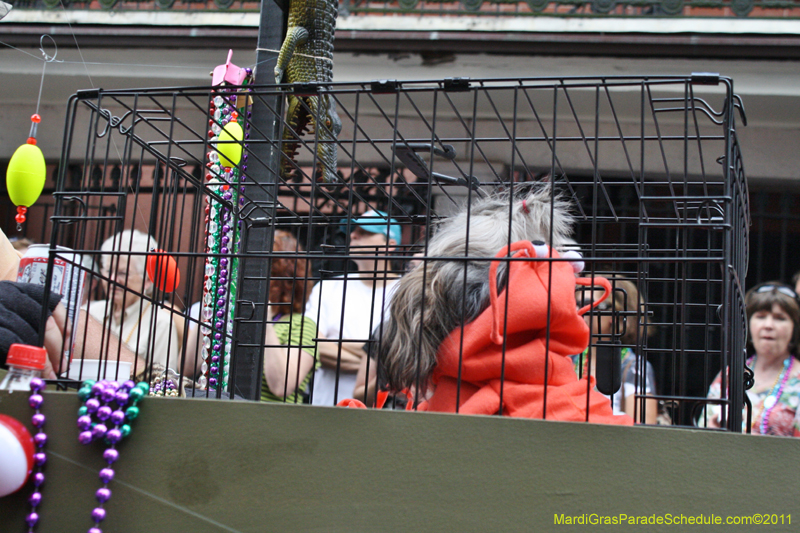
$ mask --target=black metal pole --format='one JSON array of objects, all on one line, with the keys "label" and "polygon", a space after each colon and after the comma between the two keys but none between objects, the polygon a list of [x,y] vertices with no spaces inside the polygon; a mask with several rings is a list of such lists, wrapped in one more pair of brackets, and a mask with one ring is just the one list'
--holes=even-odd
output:
[{"label": "black metal pole", "polygon": [[[270,263],[263,255],[272,249],[272,221],[274,217],[280,161],[278,142],[280,135],[283,98],[279,91],[265,90],[254,96],[250,120],[250,137],[247,142],[247,165],[244,196],[245,204],[240,209],[242,233],[237,306],[234,328],[233,359],[231,371],[234,394],[252,400],[259,400],[263,360],[264,327],[268,297]],[[285,35],[287,18],[282,3],[277,0],[262,0],[255,79],[255,87],[275,84],[274,72],[275,60]]]}]

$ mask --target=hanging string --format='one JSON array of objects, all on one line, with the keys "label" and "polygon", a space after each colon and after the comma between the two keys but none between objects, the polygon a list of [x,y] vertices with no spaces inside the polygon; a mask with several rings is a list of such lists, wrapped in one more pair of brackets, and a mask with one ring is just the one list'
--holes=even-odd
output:
[{"label": "hanging string", "polygon": [[37,60],[40,60],[39,57],[26,51],[16,47],[12,45],[2,41],[0,41],[0,45],[1,44],[8,47],[12,49],[20,52],[31,57],[32,57]]},{"label": "hanging string", "polygon": [[[83,57],[82,51],[78,43],[77,38],[72,27],[69,16],[65,16],[65,20],[68,26],[80,58],[83,63],[86,74],[92,87],[92,88],[96,88],[95,87],[87,66]],[[67,11],[65,6],[63,0],[59,0],[59,4],[61,8],[65,15],[67,15]]]},{"label": "hanging string", "polygon": [[[132,63],[101,62],[85,61],[75,61],[60,59],[53,59],[51,62],[63,64],[77,64],[86,66],[90,65],[101,66],[111,66],[134,67],[154,69],[158,68],[196,70],[208,73],[208,67],[198,66],[152,64]],[[39,57],[24,50],[0,40],[0,44],[41,61]],[[278,57],[272,57],[247,66],[250,68],[254,68],[260,65],[276,61]],[[264,49],[264,51],[278,52],[279,51]],[[326,58],[318,58],[324,60],[329,60]],[[306,57],[315,57],[309,56],[303,55]]]},{"label": "hanging string", "polygon": [[[40,106],[43,85],[46,67],[49,62],[55,62],[58,51],[57,45],[54,39],[48,34],[43,34],[40,38],[40,45],[39,49],[44,57],[38,97],[37,100],[36,110],[35,114],[38,115]],[[45,45],[44,41],[46,37],[51,40],[54,52],[52,56],[48,55],[45,50]],[[30,136],[35,137],[33,133]]]},{"label": "hanging string", "polygon": [[[299,56],[310,58],[317,60],[326,61],[330,62],[332,66],[334,61],[330,58],[310,55],[297,52],[294,52],[294,55]],[[269,49],[263,48],[256,48],[255,51],[263,51],[276,53],[280,53],[280,50]]]},{"label": "hanging string", "polygon": [[[248,65],[248,68],[254,69],[259,65],[260,65],[273,62],[273,61],[277,61],[277,54],[275,57],[269,58],[266,59],[261,61],[254,64]],[[270,50],[264,50],[267,51],[272,51]]]}]

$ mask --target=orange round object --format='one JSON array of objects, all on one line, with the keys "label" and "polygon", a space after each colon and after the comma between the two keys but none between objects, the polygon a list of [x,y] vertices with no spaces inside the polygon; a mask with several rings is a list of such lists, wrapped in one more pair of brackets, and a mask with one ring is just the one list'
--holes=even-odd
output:
[{"label": "orange round object", "polygon": [[149,278],[162,292],[171,293],[176,289],[180,282],[180,272],[176,261],[172,256],[168,255],[162,250],[155,250],[152,254],[147,257],[146,269]]}]

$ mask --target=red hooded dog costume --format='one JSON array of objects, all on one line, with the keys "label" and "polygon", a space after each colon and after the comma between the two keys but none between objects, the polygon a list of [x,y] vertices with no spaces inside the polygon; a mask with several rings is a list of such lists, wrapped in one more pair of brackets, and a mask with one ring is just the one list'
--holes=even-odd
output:
[{"label": "red hooded dog costume", "polygon": [[[472,322],[453,331],[440,346],[432,379],[435,390],[430,399],[419,406],[420,410],[454,412],[458,401],[458,413],[492,415],[501,412],[505,416],[567,421],[586,421],[588,400],[588,422],[627,425],[634,423],[628,415],[613,415],[610,399],[595,390],[594,376],[578,380],[570,356],[582,352],[589,344],[589,330],[581,315],[590,308],[575,310],[575,284],[590,286],[593,282],[585,277],[576,280],[571,264],[565,261],[524,261],[508,261],[508,288],[497,295],[496,274],[499,261],[493,263],[490,271],[491,305]],[[523,241],[504,248],[495,257],[537,257],[532,242]],[[611,292],[607,279],[594,277],[594,284],[605,287],[605,295],[595,306]],[[552,249],[550,257],[559,259],[558,253]]]}]

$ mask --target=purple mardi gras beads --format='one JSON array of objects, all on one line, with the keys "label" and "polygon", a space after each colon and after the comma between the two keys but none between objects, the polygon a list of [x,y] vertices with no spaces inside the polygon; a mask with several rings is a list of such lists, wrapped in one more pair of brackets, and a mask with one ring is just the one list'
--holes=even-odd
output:
[{"label": "purple mardi gras beads", "polygon": [[[96,498],[99,504],[90,514],[95,525],[89,529],[89,533],[102,533],[99,525],[106,517],[106,511],[103,506],[110,500],[111,492],[107,485],[115,478],[115,470],[110,466],[120,458],[116,445],[131,433],[130,422],[139,415],[138,402],[150,393],[150,385],[144,382],[136,384],[129,380],[122,383],[104,380],[98,381],[89,380],[84,382],[78,394],[85,404],[79,410],[77,424],[80,430],[78,439],[81,444],[87,445],[96,440],[103,439],[109,446],[102,454],[108,466],[100,470],[98,475],[103,486],[96,491]],[[38,520],[35,510],[28,517],[28,522]],[[39,504],[40,496],[35,501]],[[46,442],[45,436],[41,441]]]}]

